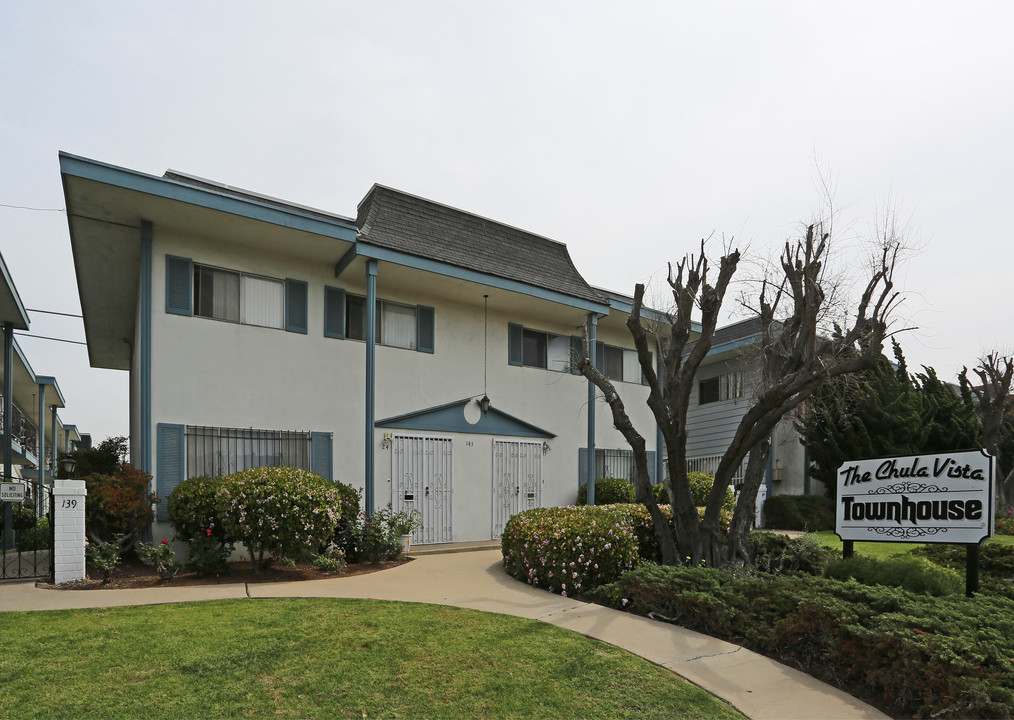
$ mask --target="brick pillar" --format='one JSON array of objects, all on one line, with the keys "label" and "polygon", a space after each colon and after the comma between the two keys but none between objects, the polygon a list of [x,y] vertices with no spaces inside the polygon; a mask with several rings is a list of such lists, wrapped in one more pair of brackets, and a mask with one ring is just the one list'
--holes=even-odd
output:
[{"label": "brick pillar", "polygon": [[87,493],[84,480],[56,479],[53,486],[54,500],[54,541],[53,548],[54,580],[56,584],[85,579],[85,497]]}]

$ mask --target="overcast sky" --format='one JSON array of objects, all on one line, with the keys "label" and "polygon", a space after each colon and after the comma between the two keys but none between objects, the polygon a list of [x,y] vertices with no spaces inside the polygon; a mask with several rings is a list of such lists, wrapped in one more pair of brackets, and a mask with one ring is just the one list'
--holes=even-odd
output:
[{"label": "overcast sky", "polygon": [[[80,314],[57,159],[60,150],[157,175],[170,168],[351,216],[372,183],[378,182],[566,242],[577,267],[590,283],[630,294],[635,282],[664,282],[664,267],[712,235],[708,253],[720,254],[723,235],[753,256],[767,257],[822,207],[821,177],[833,185],[842,247],[853,249],[872,232],[876,214],[894,207],[918,253],[906,261],[897,279],[906,293],[896,327],[919,326],[899,336],[913,370],[926,363],[948,379],[991,347],[1013,350],[1010,211],[1014,194],[1014,4],[1007,2],[655,2],[174,2],[0,2],[0,249],[27,308]],[[60,417],[98,439],[128,433],[127,373],[89,368],[84,346],[21,337],[20,342],[37,374],[56,375],[68,403]],[[30,312],[33,334],[84,340],[81,321]]]}]

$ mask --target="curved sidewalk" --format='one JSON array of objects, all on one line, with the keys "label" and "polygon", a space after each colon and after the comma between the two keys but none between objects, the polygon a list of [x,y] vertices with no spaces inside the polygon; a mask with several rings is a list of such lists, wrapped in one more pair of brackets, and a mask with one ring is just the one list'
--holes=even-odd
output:
[{"label": "curved sidewalk", "polygon": [[133,590],[77,591],[40,590],[30,583],[0,584],[0,609],[6,611],[83,608],[184,602],[210,599],[302,597],[365,598],[430,603],[508,614],[547,622],[620,647],[668,669],[730,703],[753,720],[784,720],[884,718],[888,716],[840,691],[805,674],[738,646],[675,626],[539,590],[514,580],[503,571],[499,549],[460,553],[420,555],[407,564],[381,572],[343,578],[293,583],[238,584]]}]

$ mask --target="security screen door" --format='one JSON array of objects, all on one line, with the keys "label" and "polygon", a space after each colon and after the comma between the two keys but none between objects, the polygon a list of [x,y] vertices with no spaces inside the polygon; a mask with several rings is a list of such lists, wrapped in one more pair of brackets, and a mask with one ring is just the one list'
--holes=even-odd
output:
[{"label": "security screen door", "polygon": [[541,506],[543,441],[493,440],[493,502],[492,539],[499,539],[507,522],[511,516],[524,510]]},{"label": "security screen door", "polygon": [[412,534],[412,544],[448,543],[453,541],[452,520],[452,440],[448,438],[396,435],[392,441],[392,507],[395,512],[419,510],[423,526]]}]

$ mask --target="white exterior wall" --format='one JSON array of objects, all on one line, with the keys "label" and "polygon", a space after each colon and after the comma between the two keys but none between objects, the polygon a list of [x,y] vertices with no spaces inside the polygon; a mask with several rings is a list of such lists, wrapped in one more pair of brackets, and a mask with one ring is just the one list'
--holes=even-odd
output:
[{"label": "white exterior wall", "polygon": [[[158,227],[154,228],[152,284],[152,473],[157,477],[157,425],[161,423],[333,433],[334,478],[363,490],[365,483],[365,342],[324,337],[324,285],[337,286],[352,294],[365,296],[365,275],[359,262],[335,279],[332,263],[313,262],[277,253],[220,243]],[[384,272],[393,266],[380,262],[377,280],[378,299],[435,308],[434,354],[377,345],[375,418],[379,420],[483,395],[483,294],[490,294],[486,361],[487,391],[494,408],[556,435],[543,459],[542,506],[574,504],[578,486],[578,449],[587,446],[587,381],[570,373],[508,365],[508,323],[566,336],[579,335],[588,313],[546,301],[539,304],[540,318],[533,319],[509,310],[516,295],[484,286],[456,283],[462,290],[459,299],[441,288],[446,279],[419,271],[410,276],[418,283],[392,282]],[[165,255],[191,258],[193,262],[280,279],[291,278],[308,282],[308,334],[170,314],[165,311]],[[487,435],[433,432],[433,436],[453,436],[454,541],[490,539],[492,524],[492,437]],[[631,383],[616,383],[635,424],[654,449],[656,427],[645,403],[647,388]],[[398,432],[389,428],[375,428],[375,507],[381,508],[391,501],[391,454],[381,447],[384,432]],[[599,448],[627,448],[602,400],[598,398],[596,443]],[[629,337],[598,337],[611,345],[633,347]],[[155,526],[156,540],[172,533],[167,522]],[[131,382],[131,408],[138,408],[139,386]],[[137,438],[139,412],[132,412],[132,439]],[[137,377],[136,357],[131,375]]]}]

